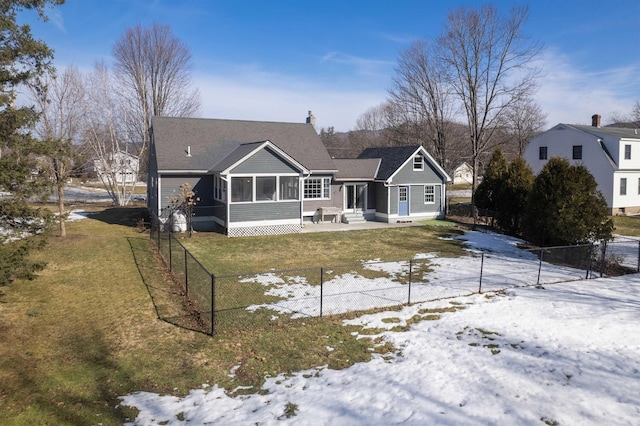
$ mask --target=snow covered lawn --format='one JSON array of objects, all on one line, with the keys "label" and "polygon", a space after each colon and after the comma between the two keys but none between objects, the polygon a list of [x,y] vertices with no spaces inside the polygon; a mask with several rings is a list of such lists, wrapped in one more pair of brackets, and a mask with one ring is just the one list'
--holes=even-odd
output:
[{"label": "snow covered lawn", "polygon": [[[216,386],[192,390],[185,398],[141,392],[122,397],[122,404],[137,407],[141,411],[131,425],[241,424],[352,425],[402,424],[407,425],[437,424],[442,425],[497,424],[622,425],[638,424],[640,411],[640,274],[617,278],[590,280],[525,288],[413,305],[398,312],[385,312],[360,317],[348,323],[388,330],[380,335],[397,348],[397,352],[383,356],[376,355],[371,362],[358,364],[343,370],[329,370],[322,366],[292,375],[268,378],[263,388],[267,394],[230,397]],[[498,239],[491,242],[480,235],[472,245],[477,248],[487,245],[497,253],[507,254],[501,273],[508,278],[516,264],[524,261],[512,242]],[[417,322],[405,333],[390,330],[425,310],[464,305],[462,310],[442,314],[439,320]],[[437,267],[430,279],[447,279]],[[463,272],[465,263],[463,258],[454,266]]]}]

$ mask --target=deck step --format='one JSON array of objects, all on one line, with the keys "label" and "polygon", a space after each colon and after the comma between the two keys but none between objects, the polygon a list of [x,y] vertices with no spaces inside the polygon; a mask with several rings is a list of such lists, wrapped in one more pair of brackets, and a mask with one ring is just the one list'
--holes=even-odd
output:
[{"label": "deck step", "polygon": [[348,224],[361,223],[363,223],[368,222],[362,213],[343,213],[342,218],[342,222]]}]

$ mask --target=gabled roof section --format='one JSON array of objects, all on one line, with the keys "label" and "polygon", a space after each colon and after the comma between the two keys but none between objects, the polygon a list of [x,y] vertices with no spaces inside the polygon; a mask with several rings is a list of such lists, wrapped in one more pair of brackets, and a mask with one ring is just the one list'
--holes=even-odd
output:
[{"label": "gabled roof section", "polygon": [[333,159],[338,169],[336,176],[337,181],[355,180],[366,181],[371,181],[375,180],[379,167],[381,163],[381,159],[377,158],[365,158],[361,159]]},{"label": "gabled roof section", "polygon": [[375,180],[380,180],[387,181],[393,177],[407,162],[411,161],[416,154],[422,153],[446,182],[451,181],[450,177],[425,149],[419,145],[411,146],[384,147],[374,148],[368,148],[363,151],[358,158],[378,158],[382,160]]},{"label": "gabled roof section", "polygon": [[251,150],[248,146],[240,149],[240,145],[263,142],[256,141],[269,141],[294,160],[308,170],[334,172],[336,168],[314,127],[310,124],[217,119],[152,117],[152,130],[159,171],[208,171],[222,161],[227,155],[239,156],[244,149]]},{"label": "gabled roof section", "polygon": [[308,174],[308,171],[305,167],[289,156],[283,151],[269,141],[262,141],[238,145],[238,147],[210,169],[209,172],[219,172],[226,175],[236,166],[257,152],[262,149],[269,148],[287,161],[293,166],[303,172]]}]

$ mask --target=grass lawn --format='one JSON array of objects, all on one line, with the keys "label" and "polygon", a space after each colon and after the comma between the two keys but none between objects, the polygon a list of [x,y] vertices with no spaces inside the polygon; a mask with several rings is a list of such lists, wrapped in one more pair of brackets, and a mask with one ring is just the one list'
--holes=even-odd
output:
[{"label": "grass lawn", "polygon": [[230,238],[220,234],[208,233],[197,233],[192,237],[180,237],[181,242],[189,249],[208,270],[216,275],[238,274],[267,271],[271,269],[277,270],[350,264],[377,259],[384,261],[409,260],[419,253],[436,252],[443,256],[454,256],[462,254],[459,241],[438,238],[463,233],[453,222],[429,221],[422,226],[399,228],[361,230],[346,232],[326,232],[256,237]]},{"label": "grass lawn", "polygon": [[[97,208],[98,212],[90,218],[67,224],[68,237],[64,239],[53,237],[45,250],[37,255],[48,261],[48,266],[35,281],[20,282],[1,288],[0,305],[0,425],[54,424],[59,425],[99,424],[119,425],[136,414],[130,408],[118,406],[118,397],[136,391],[181,395],[206,383],[217,384],[231,390],[239,386],[253,386],[249,392],[258,390],[266,376],[302,370],[321,365],[342,368],[370,359],[372,351],[386,353],[393,349],[374,340],[357,339],[350,333],[359,329],[342,325],[342,318],[306,319],[257,330],[222,333],[213,337],[190,330],[188,313],[176,288],[157,265],[146,234],[136,228],[144,210],[132,208]],[[416,253],[437,251],[447,256],[461,253],[457,243],[435,238],[457,232],[455,228],[428,225],[423,227],[274,237],[229,239],[216,234],[198,234],[187,242],[219,274],[238,272],[353,262],[372,259],[408,259]],[[233,367],[236,375],[228,377]]]},{"label": "grass lawn", "polygon": [[616,234],[628,236],[640,236],[640,216],[613,216],[614,224],[614,233]]}]

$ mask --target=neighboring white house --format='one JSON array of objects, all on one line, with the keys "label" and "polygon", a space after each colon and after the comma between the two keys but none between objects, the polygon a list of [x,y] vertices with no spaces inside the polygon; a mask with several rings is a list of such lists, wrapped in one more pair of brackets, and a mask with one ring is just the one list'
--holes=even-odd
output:
[{"label": "neighboring white house", "polygon": [[467,162],[463,162],[456,167],[453,172],[453,184],[472,184],[473,180],[473,170],[471,166]]},{"label": "neighboring white house", "polygon": [[131,185],[138,181],[139,161],[139,157],[123,151],[116,151],[106,155],[104,159],[98,158],[94,159],[94,167],[100,179],[104,182],[117,185]]},{"label": "neighboring white house", "polygon": [[559,124],[531,140],[524,153],[524,157],[537,175],[551,157],[564,157],[574,164],[581,164],[587,167],[598,183],[598,188],[604,196],[612,214],[627,214],[640,213],[640,130],[636,129],[609,127],[600,127],[600,116],[595,114],[592,118],[592,126]]}]

